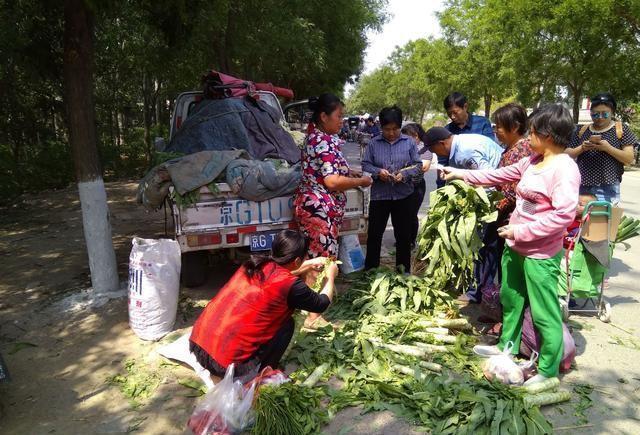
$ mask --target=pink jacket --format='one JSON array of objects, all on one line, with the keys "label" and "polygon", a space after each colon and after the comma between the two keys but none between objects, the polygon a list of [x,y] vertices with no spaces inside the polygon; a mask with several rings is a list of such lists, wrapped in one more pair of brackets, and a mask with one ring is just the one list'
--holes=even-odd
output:
[{"label": "pink jacket", "polygon": [[568,225],[574,220],[579,197],[579,188],[581,179],[578,167],[574,160],[564,153],[555,157],[549,165],[541,169],[533,167],[540,159],[539,154],[524,158],[512,165],[494,170],[464,170],[464,180],[472,185],[492,186],[519,180],[516,190],[516,206],[509,223],[514,226],[514,240],[506,240],[507,245],[523,256],[539,259],[551,258],[562,249],[563,236]]}]

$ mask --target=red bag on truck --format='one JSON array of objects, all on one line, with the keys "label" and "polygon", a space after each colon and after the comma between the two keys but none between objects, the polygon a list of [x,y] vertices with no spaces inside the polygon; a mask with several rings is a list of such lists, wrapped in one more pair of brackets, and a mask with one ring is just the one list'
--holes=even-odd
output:
[{"label": "red bag on truck", "polygon": [[213,70],[202,77],[203,91],[205,98],[210,99],[235,98],[248,95],[254,97],[257,90],[268,91],[273,93],[278,96],[288,100],[293,99],[295,93],[290,89],[277,87],[270,83],[256,83],[238,78]]}]

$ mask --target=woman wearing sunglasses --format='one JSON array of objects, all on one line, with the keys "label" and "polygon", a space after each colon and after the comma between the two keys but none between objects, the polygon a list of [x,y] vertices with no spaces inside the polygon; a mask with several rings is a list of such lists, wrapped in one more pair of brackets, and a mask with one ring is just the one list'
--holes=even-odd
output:
[{"label": "woman wearing sunglasses", "polygon": [[577,129],[566,152],[577,161],[582,180],[580,194],[594,194],[598,200],[607,201],[616,205],[620,200],[620,185],[625,166],[634,162],[633,146],[637,141],[636,136],[625,123],[613,121],[617,105],[614,98],[610,93],[601,93],[591,98],[591,113],[592,123]]}]

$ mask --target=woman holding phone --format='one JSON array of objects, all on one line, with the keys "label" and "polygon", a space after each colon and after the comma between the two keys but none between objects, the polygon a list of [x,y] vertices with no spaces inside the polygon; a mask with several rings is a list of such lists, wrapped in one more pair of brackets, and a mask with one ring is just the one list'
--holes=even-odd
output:
[{"label": "woman holding phone", "polygon": [[591,98],[591,116],[593,123],[577,128],[565,153],[576,159],[582,178],[580,194],[594,194],[598,200],[607,201],[615,205],[620,201],[620,185],[625,166],[634,162],[633,146],[638,140],[627,124],[614,120],[617,105],[614,97],[608,93],[601,93]]}]

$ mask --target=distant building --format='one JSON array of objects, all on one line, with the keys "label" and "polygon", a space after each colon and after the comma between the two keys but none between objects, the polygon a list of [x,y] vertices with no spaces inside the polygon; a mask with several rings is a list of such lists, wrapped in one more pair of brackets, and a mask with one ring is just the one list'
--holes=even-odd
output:
[{"label": "distant building", "polygon": [[591,102],[589,98],[584,98],[581,105],[580,109],[579,114],[578,124],[588,124],[592,122],[590,114]]}]

